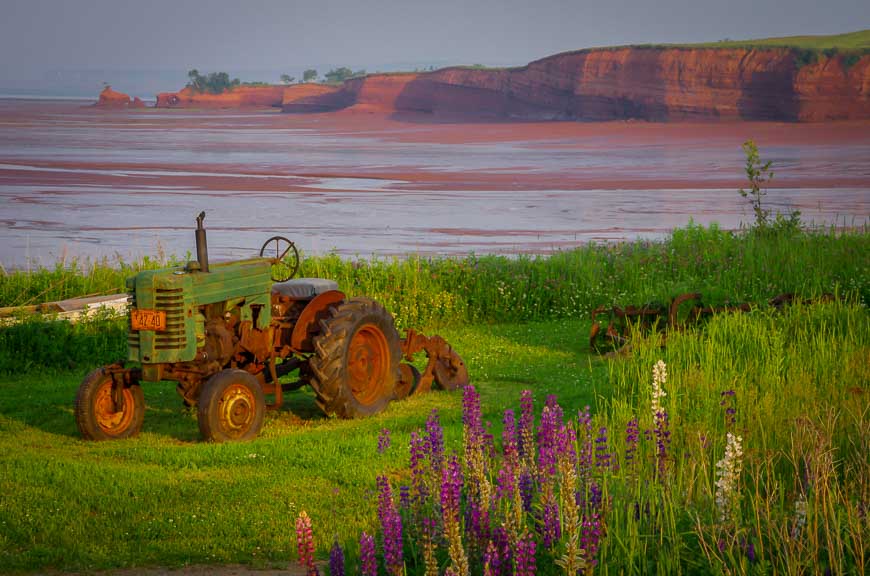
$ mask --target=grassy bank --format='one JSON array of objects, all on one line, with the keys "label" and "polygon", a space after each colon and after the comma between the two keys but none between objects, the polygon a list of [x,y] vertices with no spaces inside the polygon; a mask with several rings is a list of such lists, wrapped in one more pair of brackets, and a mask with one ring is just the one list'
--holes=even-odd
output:
[{"label": "grassy bank", "polygon": [[[709,304],[721,304],[727,301],[763,303],[778,293],[793,292],[808,298],[828,291],[870,302],[870,229],[845,232],[830,230],[771,235],[726,232],[714,227],[691,226],[677,230],[663,242],[635,242],[612,245],[593,245],[548,256],[437,258],[380,259],[351,261],[334,256],[311,257],[303,260],[301,275],[334,279],[350,295],[367,295],[384,303],[397,316],[400,327],[487,322],[501,322],[588,317],[589,312],[601,304],[640,304],[656,300],[665,301],[681,292],[701,292]],[[89,294],[123,292],[125,278],[138,270],[166,265],[161,261],[147,260],[134,264],[102,262],[0,274],[0,307],[25,305]]]}]

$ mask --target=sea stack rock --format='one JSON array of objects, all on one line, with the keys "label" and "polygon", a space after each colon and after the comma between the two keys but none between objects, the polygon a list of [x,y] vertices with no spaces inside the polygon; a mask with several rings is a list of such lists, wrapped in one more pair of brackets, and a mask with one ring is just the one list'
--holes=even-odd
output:
[{"label": "sea stack rock", "polygon": [[145,108],[144,102],[137,97],[133,99],[127,94],[112,90],[111,86],[107,85],[100,94],[98,101],[94,107],[109,109],[138,108]]}]

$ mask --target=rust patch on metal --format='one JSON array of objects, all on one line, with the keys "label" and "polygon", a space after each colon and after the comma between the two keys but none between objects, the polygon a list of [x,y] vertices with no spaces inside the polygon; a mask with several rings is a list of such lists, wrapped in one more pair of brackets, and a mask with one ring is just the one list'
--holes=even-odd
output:
[{"label": "rust patch on metal", "polygon": [[342,291],[331,290],[319,294],[306,305],[296,322],[291,335],[290,346],[296,350],[312,350],[312,337],[319,331],[318,322],[320,317],[327,313],[330,306],[343,301],[346,297]]}]

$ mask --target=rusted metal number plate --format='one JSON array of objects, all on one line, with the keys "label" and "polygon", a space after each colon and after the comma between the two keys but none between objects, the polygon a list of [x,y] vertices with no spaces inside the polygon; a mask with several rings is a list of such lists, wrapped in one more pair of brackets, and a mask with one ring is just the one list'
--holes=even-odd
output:
[{"label": "rusted metal number plate", "polygon": [[166,330],[166,313],[163,311],[158,311],[143,309],[135,309],[131,311],[131,326],[132,330],[144,330],[161,331]]}]

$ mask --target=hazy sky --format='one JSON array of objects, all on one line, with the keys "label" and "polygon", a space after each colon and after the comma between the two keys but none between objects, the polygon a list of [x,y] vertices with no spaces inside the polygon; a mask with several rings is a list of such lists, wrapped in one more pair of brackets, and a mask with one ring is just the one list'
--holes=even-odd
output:
[{"label": "hazy sky", "polygon": [[593,46],[631,43],[705,41],[786,35],[840,33],[870,27],[870,2],[866,0],[548,0],[526,1],[504,0],[323,0],[315,1],[267,0],[0,0],[0,72],[7,77],[36,69],[122,68],[127,69],[281,69],[328,63],[374,70],[394,63],[417,62],[520,64],[557,52]]}]

